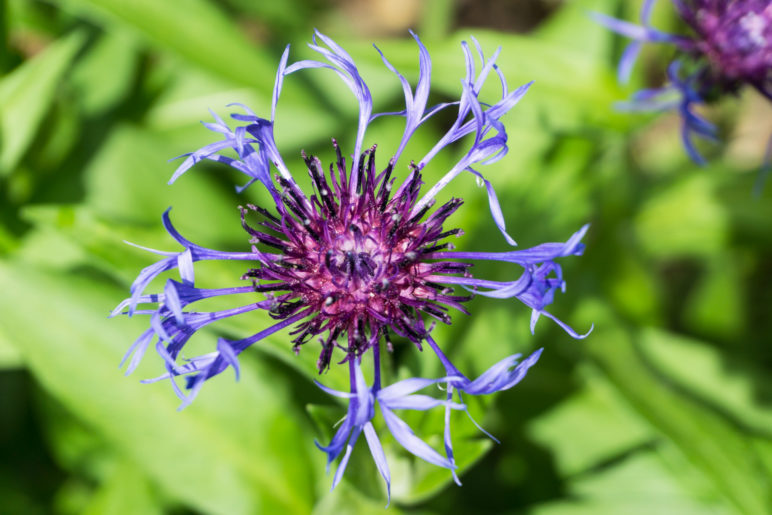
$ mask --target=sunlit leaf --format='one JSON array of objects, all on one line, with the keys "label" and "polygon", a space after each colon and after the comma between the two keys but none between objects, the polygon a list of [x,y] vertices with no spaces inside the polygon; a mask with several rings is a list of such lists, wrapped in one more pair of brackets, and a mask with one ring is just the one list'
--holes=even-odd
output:
[{"label": "sunlit leaf", "polygon": [[643,249],[650,254],[657,257],[670,256],[702,256],[717,251],[728,239],[728,214],[724,207],[718,202],[709,179],[706,175],[701,173],[678,178],[667,188],[657,192],[648,199],[636,218],[635,228]]},{"label": "sunlit leaf", "polygon": [[264,92],[271,92],[274,74],[259,73],[255,70],[272,70],[278,62],[278,56],[273,60],[263,52],[258,45],[252,44],[231,20],[212,3],[201,0],[176,0],[160,2],[145,0],[126,2],[119,0],[68,0],[69,6],[79,12],[83,12],[100,20],[117,21],[139,33],[160,47],[173,52],[192,63],[236,82],[254,87]]},{"label": "sunlit leaf", "polygon": [[32,144],[37,130],[55,98],[57,90],[74,56],[83,43],[84,33],[75,32],[52,44],[42,53],[28,61],[0,80],[0,135],[2,142],[0,149],[0,175],[12,172],[23,155]]},{"label": "sunlit leaf", "polygon": [[645,420],[627,405],[611,385],[593,369],[585,368],[586,385],[582,390],[565,400],[553,410],[533,421],[528,427],[530,437],[551,449],[562,475],[567,477],[585,472],[590,468],[616,459],[633,449],[647,445],[658,437]]},{"label": "sunlit leaf", "polygon": [[646,418],[663,436],[667,437],[722,494],[742,512],[761,513],[767,511],[769,500],[770,477],[758,474],[760,463],[743,430],[727,421],[720,413],[686,395],[680,394],[665,383],[644,364],[633,342],[640,341],[645,334],[627,333],[598,305],[593,310],[597,327],[592,339],[586,341],[586,349],[633,408]]},{"label": "sunlit leaf", "polygon": [[[706,342],[683,337],[676,334],[650,327],[642,333],[640,341],[642,351],[667,377],[681,385],[708,402],[718,406],[727,413],[731,413],[742,425],[754,428],[758,432],[772,436],[772,406],[762,406],[756,399],[753,378],[748,372],[752,369],[751,365],[740,362],[741,368],[732,371],[738,364],[737,358],[730,354],[724,355]],[[762,378],[767,376],[762,373],[757,375]]]}]

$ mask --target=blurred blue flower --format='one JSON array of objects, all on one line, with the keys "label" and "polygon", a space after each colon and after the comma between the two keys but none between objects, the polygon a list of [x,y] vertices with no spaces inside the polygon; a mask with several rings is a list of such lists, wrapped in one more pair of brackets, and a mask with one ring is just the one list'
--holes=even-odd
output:
[{"label": "blurred blue flower", "polygon": [[[451,449],[445,458],[428,446],[392,411],[400,409],[465,409],[464,405],[415,393],[436,382],[473,395],[511,388],[538,358],[540,350],[510,373],[515,355],[474,381],[468,381],[444,356],[430,335],[435,322],[426,327],[425,316],[450,325],[450,307],[465,313],[463,305],[472,295],[456,295],[454,286],[494,298],[516,298],[532,309],[532,328],[541,314],[552,318],[574,338],[584,337],[546,311],[557,289],[566,288],[557,258],[582,254],[586,225],[564,243],[545,243],[529,250],[498,252],[456,252],[446,238],[463,234],[460,229],[444,230],[445,222],[463,202],[455,197],[432,211],[438,193],[459,174],[469,170],[486,186],[492,219],[508,243],[516,244],[507,233],[502,211],[491,183],[472,167],[495,162],[507,153],[507,135],[500,118],[521,100],[531,83],[511,91],[496,63],[499,49],[488,60],[475,40],[480,69],[468,44],[462,43],[466,66],[460,100],[427,108],[431,70],[430,56],[417,36],[420,75],[415,90],[381,53],[384,65],[396,75],[405,93],[404,111],[372,114],[372,97],[351,56],[331,39],[317,32],[310,47],[327,61],[302,60],[288,66],[289,46],[282,55],[275,82],[270,119],[261,118],[245,107],[230,117],[243,124],[233,129],[214,113],[214,123],[203,124],[224,138],[187,155],[169,182],[173,182],[198,162],[206,158],[227,164],[249,177],[245,187],[259,181],[273,198],[272,210],[252,205],[240,208],[242,225],[251,238],[249,252],[223,252],[202,247],[187,240],[173,226],[168,211],[162,216],[165,228],[184,250],[169,252],[147,249],[162,256],[161,260],[141,271],[131,287],[131,294],[113,313],[150,314],[150,328],[139,337],[123,359],[129,361],[127,373],[133,371],[152,342],[165,363],[167,372],[153,381],[169,379],[185,405],[190,403],[206,381],[230,367],[239,375],[238,355],[251,345],[290,325],[294,351],[314,339],[321,347],[317,366],[320,373],[329,367],[336,348],[349,367],[351,388],[347,394],[319,386],[329,393],[350,400],[347,416],[328,446],[320,446],[331,462],[344,453],[332,484],[339,483],[358,435],[363,431],[379,471],[389,485],[390,479],[384,453],[371,421],[378,403],[387,428],[405,449],[428,462],[455,470]],[[276,108],[284,78],[300,70],[324,68],[336,73],[360,104],[358,128],[350,166],[334,139],[336,157],[327,174],[318,158],[303,153],[313,192],[309,197],[299,188],[277,149],[273,131]],[[449,374],[439,379],[413,378],[383,388],[380,379],[380,349],[392,349],[391,332],[413,343],[420,349],[425,341],[438,353]],[[267,312],[277,322],[242,340],[218,339],[215,351],[190,359],[181,359],[181,352],[192,335],[209,323],[258,310]],[[458,110],[452,126],[417,164],[411,161],[407,178],[395,188],[394,168],[413,133],[434,114],[451,107]],[[375,146],[362,150],[368,124],[380,116],[404,116],[406,126],[399,146],[382,172],[375,169]],[[250,263],[242,278],[252,284],[218,289],[195,287],[194,263],[205,260],[236,260]],[[438,152],[467,135],[473,135],[470,149],[421,197],[422,171]],[[478,279],[470,274],[471,260],[493,260],[522,268],[518,278],[508,283]],[[188,306],[206,298],[247,294],[247,303],[241,307],[213,312],[189,311]],[[482,104],[477,95],[492,72],[500,78],[501,98],[493,104]],[[168,279],[162,292],[145,294],[152,281],[164,272],[177,269],[181,280]],[[362,356],[371,349],[375,372],[373,386],[367,387],[360,367]],[[177,384],[177,376],[185,376],[184,388]],[[252,300],[255,293],[263,294],[264,300]]]},{"label": "blurred blue flower", "polygon": [[654,0],[644,0],[640,15],[640,26],[598,13],[592,13],[594,19],[612,30],[633,40],[625,50],[619,64],[618,75],[621,82],[627,82],[643,43],[666,43],[675,47],[678,53],[667,69],[669,84],[665,87],[640,91],[622,107],[633,110],[664,110],[677,109],[682,119],[681,133],[684,146],[691,159],[700,165],[706,161],[694,146],[693,136],[716,141],[717,128],[694,112],[695,106],[712,102],[736,92],[744,85],[750,85],[768,99],[772,101],[772,4],[767,0],[741,0],[727,1],[705,0],[672,0],[681,18],[691,29],[691,35],[679,35],[663,32],[651,26],[650,21]]}]

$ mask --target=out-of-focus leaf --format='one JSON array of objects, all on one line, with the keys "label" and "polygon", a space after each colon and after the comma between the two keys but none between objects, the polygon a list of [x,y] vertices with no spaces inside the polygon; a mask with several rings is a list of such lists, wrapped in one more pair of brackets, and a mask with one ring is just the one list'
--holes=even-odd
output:
[{"label": "out-of-focus leaf", "polygon": [[539,515],[589,515],[622,513],[627,514],[673,513],[698,515],[705,513],[733,513],[726,506],[714,499],[706,499],[685,488],[675,474],[656,452],[643,452],[634,455],[613,466],[600,470],[595,474],[578,477],[571,481],[570,493],[577,500],[552,502],[539,506],[532,512]]},{"label": "out-of-focus leaf", "polygon": [[670,379],[687,388],[704,399],[736,417],[742,424],[772,437],[772,406],[762,407],[754,397],[754,388],[747,373],[751,367],[747,363],[735,372],[731,372],[731,367],[737,363],[728,362],[715,348],[704,342],[687,338],[655,328],[648,328],[642,332],[640,341],[641,349],[657,368]]},{"label": "out-of-focus leaf", "polygon": [[[40,416],[52,457],[56,461],[57,465],[79,481],[84,481],[92,485],[106,481],[117,461],[124,459],[117,456],[115,451],[100,433],[79,420],[54,398],[46,395],[40,395],[38,403]],[[86,503],[82,503],[77,512],[81,512]],[[80,490],[74,484],[72,490]],[[65,491],[64,496],[69,496]]]},{"label": "out-of-focus leaf", "polygon": [[717,190],[717,195],[730,214],[734,233],[744,240],[750,242],[757,251],[768,253],[772,250],[772,176],[767,178],[767,182],[764,189],[751,197],[747,192],[752,190],[760,172],[757,168],[751,169],[748,175],[743,176],[735,173],[733,169],[727,167]]},{"label": "out-of-focus leaf", "polygon": [[133,84],[133,74],[137,59],[137,47],[136,38],[124,30],[112,30],[102,35],[79,62],[73,71],[72,78],[75,88],[79,90],[82,109],[89,115],[98,113],[112,106],[128,93]]},{"label": "out-of-focus leaf", "polygon": [[0,256],[16,248],[18,244],[18,241],[14,235],[6,228],[0,225]]},{"label": "out-of-focus leaf", "polygon": [[630,450],[645,445],[658,437],[650,425],[631,409],[608,382],[593,369],[586,368],[583,375],[587,380],[584,388],[564,401],[548,413],[534,420],[528,427],[528,433],[532,439],[551,449],[562,476],[567,477],[581,473],[592,467],[617,458]]},{"label": "out-of-focus leaf", "polygon": [[772,441],[764,438],[754,438],[753,441],[754,446],[757,451],[760,458],[768,475],[772,476]]},{"label": "out-of-focus leaf", "polygon": [[[26,237],[24,243],[16,250],[15,259],[50,270],[63,270],[77,266],[87,266],[97,268],[129,285],[141,269],[156,260],[155,256],[148,252],[126,244],[124,240],[133,241],[151,248],[172,248],[174,244],[162,228],[112,224],[88,209],[78,206],[66,205],[60,206],[49,205],[45,206],[26,206],[22,212],[23,219],[39,227]],[[51,246],[55,246],[60,253],[50,253]]]},{"label": "out-of-focus leaf", "polygon": [[282,31],[287,27],[299,28],[307,25],[313,12],[313,6],[312,2],[300,0],[285,0],[281,2],[255,2],[251,0],[227,0],[227,3],[231,4],[242,12],[248,15],[252,15],[258,23],[268,25],[270,30],[275,31]]},{"label": "out-of-focus leaf", "polygon": [[84,33],[75,32],[54,43],[38,56],[26,62],[0,80],[0,140],[3,144],[0,148],[0,176],[12,172],[25,152],[31,145],[40,123],[52,104],[58,87],[73,58],[83,43]]},{"label": "out-of-focus leaf", "polygon": [[614,7],[618,4],[618,0],[578,0],[566,4],[550,16],[536,31],[539,36],[553,42],[569,46],[580,46],[586,55],[597,60],[602,63],[608,62],[613,45],[614,33],[594,21],[588,14],[592,11],[609,14],[614,13]]},{"label": "out-of-focus leaf", "polygon": [[[319,503],[313,507],[312,515],[381,515],[385,512],[399,514],[404,513],[393,503],[385,511],[386,501],[385,495],[382,499],[374,499],[366,496],[359,492],[344,479],[332,492],[324,492]],[[363,441],[363,447],[357,451],[367,452]],[[352,471],[347,470],[347,476]]]},{"label": "out-of-focus leaf", "polygon": [[[198,169],[183,176],[171,186],[167,184],[176,164],[166,162],[174,155],[162,137],[127,126],[115,128],[84,171],[85,182],[88,190],[86,202],[93,210],[106,218],[160,226],[161,215],[169,206],[173,207],[171,218],[180,231],[205,245],[224,240],[229,236],[234,239],[246,233],[241,228],[237,205],[248,200],[239,200],[228,188],[215,185],[212,176],[202,169]],[[227,167],[220,167],[218,173],[228,173]],[[197,216],[203,209],[208,216]]]},{"label": "out-of-focus leaf", "polygon": [[677,447],[712,484],[715,491],[719,492],[739,510],[745,513],[767,513],[770,507],[770,477],[759,474],[761,465],[755,452],[750,445],[747,434],[709,407],[679,393],[666,385],[643,363],[632,341],[645,341],[645,334],[628,334],[602,305],[587,302],[584,308],[592,311],[597,326],[591,338],[584,341],[585,348],[608,376],[612,383],[634,408]]},{"label": "out-of-focus leaf", "polygon": [[86,515],[119,515],[125,513],[129,507],[131,511],[150,515],[163,513],[162,509],[148,479],[139,467],[128,461],[123,461],[116,464],[106,481],[100,485],[88,505],[82,513]]},{"label": "out-of-focus leaf", "polygon": [[8,338],[0,331],[0,371],[17,368],[23,365],[22,356],[10,342]]},{"label": "out-of-focus leaf", "polygon": [[150,0],[138,0],[130,2],[119,0],[68,0],[68,5],[79,11],[84,10],[89,15],[95,14],[101,18],[106,15],[112,20],[117,20],[140,33],[156,44],[217,75],[255,88],[269,94],[273,87],[274,73],[261,73],[260,70],[274,70],[279,59],[278,52],[275,59],[264,54],[257,45],[250,42],[233,22],[226,17],[213,3],[200,0],[173,0],[161,2]]},{"label": "out-of-focus leaf", "polygon": [[743,259],[739,256],[722,256],[711,259],[704,274],[699,283],[687,300],[685,315],[685,321],[693,331],[700,335],[708,337],[722,336],[728,339],[740,336],[747,310],[745,308],[745,289],[743,279]]},{"label": "out-of-focus leaf", "polygon": [[716,198],[709,177],[702,172],[688,176],[679,178],[672,184],[651,196],[644,205],[635,220],[635,231],[644,250],[653,256],[662,257],[703,256],[715,252],[723,246],[727,240],[729,227],[728,214]]},{"label": "out-of-focus leaf", "polygon": [[[60,214],[64,211],[72,213],[72,209],[47,206],[36,212],[37,216],[30,216],[30,220],[42,220],[40,215],[43,210],[52,216],[38,227],[28,233],[13,254],[16,258],[28,264],[63,271],[74,266],[86,264],[93,264],[93,256],[88,254],[76,243],[69,238],[64,231],[58,231],[57,222],[62,222],[61,217],[54,215],[52,211]],[[56,253],[50,250],[56,248]]]},{"label": "out-of-focus leaf", "polygon": [[659,319],[659,301],[656,283],[652,281],[651,271],[642,261],[639,256],[621,254],[613,258],[614,273],[605,277],[613,302],[617,308],[633,319],[650,323]]},{"label": "out-of-focus leaf", "polygon": [[447,33],[453,24],[456,5],[453,0],[428,0],[423,3],[421,15],[420,29],[419,34],[423,40],[428,42],[446,37]]},{"label": "out-of-focus leaf", "polygon": [[160,93],[145,117],[146,124],[152,129],[167,131],[185,127],[193,136],[188,143],[191,151],[203,144],[221,139],[221,135],[209,131],[200,125],[199,121],[214,121],[207,110],[211,109],[233,127],[238,122],[231,120],[229,114],[233,112],[244,112],[239,106],[227,107],[232,103],[240,103],[246,105],[258,115],[266,118],[270,116],[271,94],[246,87],[234,87],[232,82],[198,69],[192,68],[183,64],[173,66],[174,81]]},{"label": "out-of-focus leaf", "polygon": [[[3,265],[0,269],[0,284],[4,291],[14,293],[0,297],[0,309],[4,313],[0,325],[2,332],[14,334],[14,345],[23,352],[25,361],[38,381],[71,411],[101,434],[179,501],[210,513],[251,513],[259,509],[306,513],[311,505],[309,486],[313,484],[312,472],[304,463],[305,446],[298,443],[302,435],[295,414],[287,408],[286,389],[280,388],[281,380],[266,367],[258,373],[245,374],[240,384],[233,384],[226,373],[201,394],[194,405],[180,413],[175,411],[175,398],[167,384],[143,385],[123,377],[115,365],[125,348],[141,328],[140,324],[102,318],[120,293],[105,284],[69,276],[44,274],[20,265]],[[148,373],[148,366],[144,365],[137,373]]]},{"label": "out-of-focus leaf", "polygon": [[[390,463],[394,463],[393,470],[393,494],[395,499],[410,504],[429,499],[445,488],[456,488],[450,471],[419,459],[409,459],[403,458],[390,459]],[[480,433],[480,438],[460,438],[457,434],[453,439],[455,457],[461,482],[463,482],[463,472],[467,471],[488,452],[495,444]],[[429,444],[443,455],[444,451],[442,445],[442,436],[441,431],[432,438],[427,439]],[[472,424],[468,419],[464,422]],[[425,429],[417,430],[422,433]]]},{"label": "out-of-focus leaf", "polygon": [[[145,116],[144,121],[151,130],[162,132],[171,147],[185,151],[191,151],[221,138],[219,134],[211,132],[201,126],[200,121],[211,122],[212,118],[208,110],[212,110],[233,127],[244,123],[231,120],[230,113],[244,113],[241,107],[227,105],[235,103],[244,104],[259,116],[269,119],[271,111],[271,94],[247,87],[234,87],[232,82],[197,69],[179,65],[173,68],[174,81],[162,91]],[[301,184],[306,174],[306,168],[300,157],[300,149],[309,150],[319,144],[331,147],[330,138],[335,137],[341,139],[356,129],[355,114],[347,118],[333,115],[323,109],[309,107],[308,101],[298,101],[298,95],[291,94],[293,84],[299,88],[298,75],[294,74],[286,78],[285,83],[289,88],[290,95],[283,93],[277,108],[275,131],[277,144],[286,162]],[[342,99],[355,106],[351,96],[341,95]],[[299,167],[291,166],[292,159],[299,161]],[[307,97],[313,96],[305,92]]]}]

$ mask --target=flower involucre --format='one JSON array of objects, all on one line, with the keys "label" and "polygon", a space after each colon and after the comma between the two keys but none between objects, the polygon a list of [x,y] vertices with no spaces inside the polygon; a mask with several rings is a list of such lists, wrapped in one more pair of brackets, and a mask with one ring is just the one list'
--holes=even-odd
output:
[{"label": "flower involucre", "polygon": [[[274,200],[270,208],[248,204],[240,208],[242,224],[250,237],[248,251],[226,252],[201,247],[184,238],[172,225],[168,209],[162,218],[167,231],[184,249],[175,253],[147,249],[164,257],[142,271],[132,285],[130,295],[113,313],[150,314],[150,326],[129,349],[127,374],[135,369],[151,342],[165,362],[167,374],[147,382],[169,379],[185,405],[190,403],[206,381],[230,367],[239,375],[238,355],[251,345],[287,327],[296,353],[306,344],[319,344],[318,372],[330,367],[336,350],[342,355],[334,361],[349,364],[350,392],[340,392],[318,385],[330,394],[350,400],[348,414],[329,445],[319,447],[328,454],[328,464],[344,453],[332,484],[340,482],[355,441],[363,430],[381,476],[390,484],[389,469],[372,421],[378,403],[387,428],[405,449],[426,461],[455,471],[449,424],[450,409],[466,410],[460,394],[479,395],[507,389],[518,383],[542,353],[540,349],[518,365],[518,354],[495,365],[478,379],[471,382],[451,363],[430,335],[436,321],[451,324],[450,309],[467,313],[462,304],[476,294],[499,298],[517,298],[532,309],[531,330],[541,314],[553,319],[575,338],[584,337],[546,311],[556,290],[566,288],[556,258],[582,254],[585,226],[563,243],[546,243],[528,250],[497,252],[457,252],[448,240],[463,233],[445,223],[463,202],[455,197],[435,208],[436,194],[462,171],[472,172],[486,185],[492,219],[508,243],[515,244],[506,232],[503,215],[492,185],[473,167],[495,162],[507,152],[507,134],[499,119],[521,99],[530,83],[511,91],[496,63],[498,49],[487,61],[475,40],[481,67],[478,74],[472,50],[463,42],[466,69],[460,101],[427,108],[431,70],[430,56],[418,37],[420,72],[415,90],[381,53],[384,65],[396,75],[404,89],[406,109],[400,112],[372,114],[372,97],[352,58],[331,39],[317,32],[310,47],[328,62],[304,60],[288,66],[289,45],[282,56],[276,78],[270,119],[261,118],[245,107],[231,118],[244,123],[233,130],[213,112],[215,122],[203,124],[224,138],[188,155],[169,181],[173,182],[203,158],[226,163],[250,178],[246,186],[260,181]],[[276,108],[285,75],[311,68],[327,68],[338,75],[358,100],[360,117],[350,166],[335,139],[336,160],[327,169],[317,157],[303,154],[313,194],[306,196],[283,161],[274,140],[273,130]],[[402,337],[422,349],[426,342],[442,362],[447,375],[437,379],[411,378],[386,387],[381,385],[380,350],[392,350],[391,335]],[[258,310],[265,311],[278,322],[238,341],[219,338],[214,352],[182,360],[181,350],[195,332],[209,323]],[[408,176],[398,183],[398,161],[413,133],[431,116],[448,107],[457,109],[456,121],[419,163],[410,162]],[[381,116],[403,116],[407,122],[401,142],[384,169],[376,168],[376,146],[362,150],[365,131],[372,120]],[[444,457],[420,439],[392,410],[427,410],[441,406],[447,410]],[[208,290],[195,286],[194,263],[204,260],[247,261],[243,278],[252,284]],[[471,147],[442,179],[421,196],[422,171],[439,151],[467,135],[474,135]],[[523,268],[518,278],[505,282],[477,279],[470,272],[473,260],[494,260]],[[259,299],[237,308],[208,312],[189,311],[188,306],[206,298],[238,294],[259,295]],[[491,105],[478,101],[479,92],[492,71],[500,78],[502,97]],[[149,284],[163,272],[178,269],[181,280],[168,279],[162,293],[146,294]],[[374,360],[373,385],[367,386],[361,368],[362,357],[370,350]],[[445,383],[447,398],[437,399],[417,392],[437,383]],[[177,375],[186,377],[184,388],[176,382]],[[152,309],[137,309],[140,304],[150,304]]]}]

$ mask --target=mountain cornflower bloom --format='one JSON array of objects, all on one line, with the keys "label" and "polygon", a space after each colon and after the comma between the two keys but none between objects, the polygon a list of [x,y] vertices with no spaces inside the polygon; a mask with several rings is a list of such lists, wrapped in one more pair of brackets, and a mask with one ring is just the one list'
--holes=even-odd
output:
[{"label": "mountain cornflower bloom", "polygon": [[[436,321],[451,324],[450,308],[467,314],[464,304],[474,293],[504,299],[516,298],[532,309],[532,328],[541,314],[553,319],[573,337],[584,337],[546,311],[557,289],[566,287],[557,258],[582,254],[585,226],[563,243],[546,243],[530,249],[499,252],[457,252],[447,240],[463,232],[445,225],[463,201],[454,197],[433,209],[438,194],[453,178],[468,170],[485,184],[493,221],[511,246],[515,242],[507,235],[502,211],[491,183],[474,168],[500,160],[507,152],[507,134],[500,120],[523,96],[531,84],[511,90],[496,63],[499,49],[488,60],[475,40],[480,69],[468,44],[462,43],[466,67],[460,100],[427,108],[431,70],[429,53],[414,33],[419,53],[419,78],[415,88],[381,55],[384,65],[397,76],[406,97],[404,111],[374,114],[371,94],[350,55],[331,39],[317,32],[310,47],[326,61],[302,60],[288,66],[289,46],[285,49],[278,68],[269,119],[259,117],[244,106],[230,116],[240,124],[233,130],[213,112],[214,122],[203,125],[223,138],[188,155],[169,181],[174,182],[198,162],[208,159],[229,165],[249,177],[246,186],[259,181],[274,201],[270,209],[249,204],[241,208],[241,224],[249,237],[249,248],[236,252],[207,249],[188,240],[174,228],[168,209],[163,215],[163,226],[183,249],[169,252],[147,249],[163,257],[140,272],[131,287],[131,294],[113,313],[150,315],[150,326],[126,353],[127,374],[134,370],[151,343],[164,361],[167,373],[151,381],[170,380],[184,407],[191,402],[205,382],[231,367],[239,375],[238,355],[250,346],[287,327],[295,353],[311,341],[319,346],[318,372],[326,371],[334,360],[349,366],[350,392],[339,392],[320,385],[328,393],[349,400],[348,413],[329,445],[319,446],[328,456],[328,464],[343,454],[332,485],[339,483],[356,440],[363,431],[378,469],[389,486],[390,476],[385,456],[372,422],[377,403],[387,428],[407,451],[435,465],[455,470],[447,428],[444,458],[416,436],[394,410],[465,409],[464,404],[416,393],[438,382],[472,395],[511,388],[537,359],[541,350],[512,371],[517,355],[492,368],[476,381],[468,381],[447,359],[430,335]],[[303,154],[313,194],[303,193],[278,151],[273,132],[277,104],[285,77],[316,67],[332,71],[344,82],[359,104],[359,120],[350,164],[334,139],[336,158],[326,171],[318,157]],[[440,357],[448,375],[436,379],[410,378],[389,386],[381,385],[381,350],[392,350],[392,334],[413,343],[420,350],[426,342]],[[256,311],[266,311],[276,322],[241,340],[219,338],[213,352],[184,360],[180,354],[194,332],[216,321]],[[443,109],[458,110],[454,123],[421,160],[409,164],[405,179],[397,183],[397,162],[414,132],[428,119]],[[371,122],[382,116],[405,117],[405,129],[400,144],[383,170],[376,168],[376,146],[363,149],[365,132]],[[245,261],[244,284],[209,290],[195,286],[195,263],[207,260]],[[421,197],[422,171],[441,150],[468,135],[472,145],[435,185]],[[473,260],[495,260],[513,268],[514,281],[500,282],[475,278],[470,271]],[[188,308],[202,299],[235,295],[247,296],[244,306],[220,311],[193,311]],[[494,104],[484,104],[477,98],[484,83],[494,73],[500,81],[501,97]],[[374,359],[373,385],[367,386],[361,368],[362,358],[369,350]],[[168,278],[162,292],[145,293],[154,279],[175,269],[180,279]]]},{"label": "mountain cornflower bloom", "polygon": [[664,110],[677,109],[682,119],[681,133],[684,146],[690,157],[698,164],[704,164],[704,159],[695,147],[692,136],[716,141],[717,128],[695,112],[695,106],[714,102],[728,95],[736,94],[745,84],[751,86],[772,102],[772,3],[768,0],[672,0],[680,17],[692,31],[687,35],[665,33],[651,26],[650,21],[654,0],[644,0],[640,16],[640,26],[598,13],[592,13],[595,19],[612,30],[633,40],[625,50],[619,64],[618,73],[620,81],[625,82],[629,79],[632,68],[644,43],[666,43],[676,48],[676,56],[667,69],[668,85],[662,88],[642,90],[636,94],[626,107],[636,110]]}]

